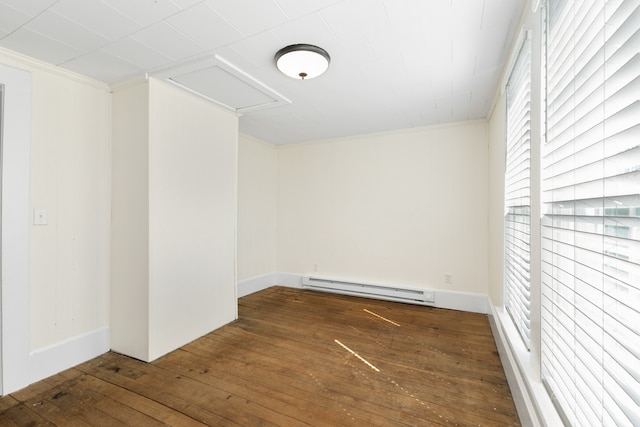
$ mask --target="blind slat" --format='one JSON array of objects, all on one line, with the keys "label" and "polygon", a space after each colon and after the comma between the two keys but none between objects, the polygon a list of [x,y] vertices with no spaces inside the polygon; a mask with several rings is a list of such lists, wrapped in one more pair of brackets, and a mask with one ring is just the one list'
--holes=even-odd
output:
[{"label": "blind slat", "polygon": [[589,2],[549,0],[547,9],[546,48],[546,140],[542,148],[541,295],[541,362],[543,382],[568,425],[640,425],[640,254],[640,0],[596,0]]},{"label": "blind slat", "polygon": [[531,305],[530,272],[530,213],[531,173],[530,169],[531,159],[530,150],[531,48],[530,41],[526,39],[521,47],[506,87],[507,109],[505,184],[505,205],[506,209],[505,224],[505,307],[528,349],[529,348],[531,323],[530,316]]}]

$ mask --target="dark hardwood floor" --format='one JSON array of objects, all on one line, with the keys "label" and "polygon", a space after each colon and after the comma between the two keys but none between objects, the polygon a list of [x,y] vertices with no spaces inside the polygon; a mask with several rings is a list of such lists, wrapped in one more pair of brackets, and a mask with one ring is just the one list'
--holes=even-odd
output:
[{"label": "dark hardwood floor", "polygon": [[239,320],[215,331],[149,364],[113,353],[106,354],[0,399],[0,426],[158,426],[162,425],[181,426],[499,426],[520,425],[487,319],[485,315],[276,287],[239,299]]}]

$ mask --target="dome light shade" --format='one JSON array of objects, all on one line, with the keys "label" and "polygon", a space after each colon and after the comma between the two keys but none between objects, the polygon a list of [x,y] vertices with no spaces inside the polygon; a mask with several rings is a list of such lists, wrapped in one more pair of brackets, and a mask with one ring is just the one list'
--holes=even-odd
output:
[{"label": "dome light shade", "polygon": [[274,58],[277,67],[283,74],[296,79],[311,79],[317,77],[325,72],[328,68],[330,61],[330,55],[323,49],[314,45],[304,44],[294,44],[281,49],[276,53]]}]

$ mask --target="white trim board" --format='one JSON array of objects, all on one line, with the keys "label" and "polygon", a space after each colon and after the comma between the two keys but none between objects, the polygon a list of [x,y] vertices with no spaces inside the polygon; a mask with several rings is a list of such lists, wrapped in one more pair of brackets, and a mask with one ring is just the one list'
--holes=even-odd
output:
[{"label": "white trim board", "polygon": [[29,308],[29,221],[30,161],[32,82],[30,72],[0,64],[0,84],[4,84],[4,99],[2,179],[2,240],[1,245],[2,267],[0,320],[1,334],[0,350],[1,360],[0,371],[1,375],[0,394],[5,395],[29,385],[29,325],[30,321]]},{"label": "white trim board", "polygon": [[43,71],[87,85],[106,92],[111,92],[109,85],[103,82],[66,69],[60,67],[47,62],[30,57],[4,47],[0,47],[0,61],[11,66],[21,67],[25,67],[31,70],[36,70]]},{"label": "white trim board", "polygon": [[44,348],[39,349],[31,353],[29,357],[29,382],[34,383],[41,380],[106,353],[110,350],[110,332],[108,327],[104,327],[99,329],[77,336]]},{"label": "white trim board", "polygon": [[488,315],[490,324],[503,367],[522,426],[546,426],[551,427],[563,425],[563,423],[540,381],[533,378],[532,374],[525,364],[526,351],[517,351],[512,340],[520,339],[515,328],[510,322],[508,315],[498,308],[489,303],[489,311]]},{"label": "white trim board", "polygon": [[302,288],[302,275],[290,273],[280,273],[274,272],[241,280],[237,284],[237,297],[239,298],[277,285],[294,288]]},{"label": "white trim board", "polygon": [[253,277],[242,280],[237,283],[237,299],[245,296],[268,288],[277,285],[277,273],[269,273],[262,275]]}]

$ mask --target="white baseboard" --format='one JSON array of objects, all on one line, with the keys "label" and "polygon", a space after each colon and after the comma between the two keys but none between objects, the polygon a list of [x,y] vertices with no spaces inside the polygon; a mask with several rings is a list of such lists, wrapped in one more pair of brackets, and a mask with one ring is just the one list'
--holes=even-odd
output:
[{"label": "white baseboard", "polygon": [[[530,367],[526,366],[531,355],[526,350],[524,344],[519,342],[515,343],[511,341],[520,339],[514,325],[509,322],[508,314],[501,312],[489,302],[489,320],[495,341],[521,423],[525,427],[531,426],[535,427],[542,426],[552,427],[564,424],[540,381],[535,379]],[[516,350],[517,345],[521,345],[522,350]]]},{"label": "white baseboard", "polygon": [[488,314],[489,304],[489,300],[487,295],[464,292],[457,291],[435,290],[435,307],[484,314]]},{"label": "white baseboard", "polygon": [[256,276],[242,280],[237,283],[237,299],[247,295],[266,289],[277,284],[277,273],[270,273],[262,275]]},{"label": "white baseboard", "polygon": [[502,323],[493,305],[490,306],[489,320],[498,351],[518,414],[522,425],[525,426],[535,426],[540,424],[529,394],[524,382],[524,379],[518,366],[514,354],[502,328]]},{"label": "white baseboard", "polygon": [[275,272],[253,277],[239,281],[237,285],[237,297],[239,298],[268,288],[276,285],[295,288],[302,288],[302,275],[293,273],[278,273]]},{"label": "white baseboard", "polygon": [[104,327],[64,341],[51,346],[39,349],[30,353],[29,358],[29,383],[31,384],[87,361],[107,352],[110,350],[110,333],[108,327]]},{"label": "white baseboard", "polygon": [[281,272],[277,274],[277,285],[284,286],[293,288],[297,288],[302,289],[302,279],[303,275],[294,273],[287,273]]}]

